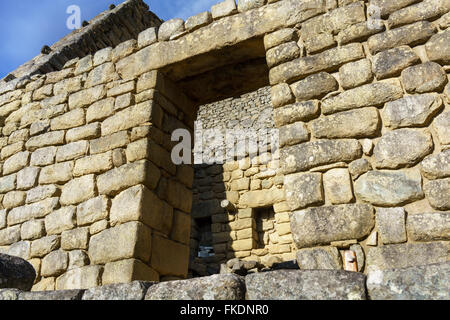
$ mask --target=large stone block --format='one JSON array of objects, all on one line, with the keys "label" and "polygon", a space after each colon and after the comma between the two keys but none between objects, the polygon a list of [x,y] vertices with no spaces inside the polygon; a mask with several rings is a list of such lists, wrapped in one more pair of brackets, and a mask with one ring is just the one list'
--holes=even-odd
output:
[{"label": "large stone block", "polygon": [[161,174],[158,168],[149,161],[139,161],[134,163],[128,164],[115,169],[113,169],[97,177],[97,186],[99,194],[114,195],[127,188],[139,184],[143,184],[153,191],[157,185]]},{"label": "large stone block", "polygon": [[427,182],[423,187],[426,197],[433,208],[439,210],[446,210],[450,209],[450,178],[443,179],[435,180]]},{"label": "large stone block", "polygon": [[347,139],[343,139],[339,140],[320,140],[312,142],[309,142],[281,149],[280,162],[282,168],[285,174],[303,171],[319,166],[326,165],[338,162],[350,162],[361,157],[362,155],[362,148],[357,140]]},{"label": "large stone block", "polygon": [[252,207],[264,207],[271,206],[277,203],[284,201],[285,197],[284,190],[275,188],[270,189],[256,190],[247,192],[242,195],[239,200],[239,204],[243,206]]},{"label": "large stone block", "polygon": [[83,107],[91,104],[103,98],[106,94],[106,89],[104,85],[100,85],[98,86],[79,91],[70,95],[68,102],[70,110]]},{"label": "large stone block", "polygon": [[58,276],[65,272],[67,269],[69,261],[67,252],[61,250],[57,250],[50,253],[42,259],[41,271],[41,275],[45,277]]},{"label": "large stone block", "polygon": [[320,205],[324,203],[324,198],[322,182],[322,173],[298,173],[296,174],[288,175],[284,177],[284,182],[286,197],[289,207],[292,210],[302,209],[309,206],[316,205]]},{"label": "large stone block", "polygon": [[130,142],[129,135],[127,131],[121,131],[108,136],[106,136],[90,141],[90,154],[92,155],[102,153],[122,147],[127,146]]},{"label": "large stone block", "polygon": [[45,217],[45,225],[46,231],[48,235],[53,235],[62,233],[64,231],[72,229],[75,227],[76,223],[75,217],[76,207],[72,206],[68,206],[55,211]]},{"label": "large stone block", "polygon": [[54,197],[52,198],[48,198],[44,200],[20,207],[15,208],[11,210],[8,214],[8,225],[13,225],[21,223],[30,220],[34,218],[42,218],[44,217],[54,210],[59,207],[59,198]]},{"label": "large stone block", "polygon": [[385,107],[383,110],[382,115],[385,126],[393,128],[393,129],[406,127],[421,126],[426,125],[433,118],[443,105],[442,100],[436,93],[432,93],[428,94],[416,95],[407,96],[398,100],[386,103]]},{"label": "large stone block", "polygon": [[105,172],[113,168],[113,160],[112,151],[108,151],[108,152],[85,157],[81,159],[76,160],[73,172],[74,176],[81,176],[90,174],[94,173],[97,174]]},{"label": "large stone block", "polygon": [[72,173],[74,164],[72,160],[68,162],[59,163],[42,168],[39,177],[39,184],[52,184],[56,183],[57,184],[64,183],[72,179]]},{"label": "large stone block", "polygon": [[152,250],[151,230],[140,222],[128,222],[101,232],[91,237],[89,245],[89,255],[93,264],[103,264],[120,260],[132,258],[137,258],[145,262],[149,261]]},{"label": "large stone block", "polygon": [[33,167],[25,167],[25,168],[18,172],[17,175],[17,189],[22,190],[26,190],[35,187],[40,170],[39,168]]},{"label": "large stone block", "polygon": [[280,147],[295,145],[304,142],[308,141],[310,135],[305,123],[301,122],[295,122],[295,123],[284,126],[279,129],[279,139]]},{"label": "large stone block", "polygon": [[297,82],[291,85],[292,90],[298,101],[302,101],[314,99],[320,99],[329,93],[338,89],[339,85],[335,78],[329,74],[325,72],[321,72],[307,77],[303,80]]},{"label": "large stone block", "polygon": [[20,241],[20,226],[13,226],[2,230],[0,230],[0,246],[10,245],[19,241]]},{"label": "large stone block", "polygon": [[443,145],[450,144],[450,112],[448,111],[444,112],[437,117],[435,119],[433,122],[433,126],[436,131],[438,135],[439,140]]},{"label": "large stone block", "polygon": [[274,121],[276,126],[279,127],[299,121],[307,121],[316,118],[319,114],[320,111],[319,106],[319,101],[315,100],[302,103],[297,103],[279,108],[274,110]]},{"label": "large stone block", "polygon": [[412,45],[426,42],[435,32],[435,28],[430,22],[426,21],[420,21],[412,24],[397,28],[381,33],[371,36],[368,40],[369,51],[373,54],[389,49],[397,47],[404,45]]},{"label": "large stone block", "polygon": [[[116,300],[124,300],[128,301],[133,300],[143,300],[148,288],[154,284],[150,282],[134,281],[130,283],[124,283],[104,285],[102,287],[87,289],[83,294],[82,300],[95,300],[100,301],[105,300],[109,301]],[[104,274],[106,271],[106,266],[105,268]]]},{"label": "large stone block", "polygon": [[292,81],[323,71],[327,71],[337,69],[346,63],[365,58],[362,45],[358,43],[354,43],[337,48],[334,48],[317,54],[297,59],[280,65],[271,69],[269,73],[270,84],[272,85],[283,82]]},{"label": "large stone block", "polygon": [[367,255],[367,268],[368,272],[371,272],[380,270],[399,269],[430,264],[446,262],[450,259],[448,254],[449,246],[449,242],[431,242],[429,243],[418,243],[396,244],[378,247],[369,247]]},{"label": "large stone block", "polygon": [[266,53],[266,60],[269,67],[270,68],[274,67],[278,65],[295,59],[300,57],[301,53],[300,49],[295,41],[290,42],[281,44],[273,48],[269,49]]},{"label": "large stone block", "polygon": [[439,63],[446,64],[450,63],[450,29],[446,29],[446,30],[433,36],[426,44],[425,47],[428,57],[431,61],[435,61]]},{"label": "large stone block", "polygon": [[52,119],[50,123],[51,129],[51,130],[55,131],[56,130],[64,130],[84,125],[85,123],[85,113],[83,109],[79,108],[66,113],[58,117]]},{"label": "large stone block", "polygon": [[373,57],[373,70],[378,80],[398,76],[403,70],[412,65],[420,62],[420,59],[416,53],[408,46],[403,46],[391,49],[381,52],[377,54]]},{"label": "large stone block", "polygon": [[320,118],[313,121],[312,120],[311,127],[312,134],[317,138],[359,138],[372,137],[379,131],[380,125],[380,118],[377,109],[372,107],[373,108],[366,108],[341,112]]},{"label": "large stone block", "polygon": [[429,213],[409,214],[406,221],[406,227],[408,234],[409,238],[415,241],[427,241],[446,240],[450,240],[450,212],[432,212],[434,213]]},{"label": "large stone block", "polygon": [[101,284],[101,275],[104,267],[100,266],[93,265],[91,266],[85,266],[80,268],[76,268],[68,271],[64,274],[56,279],[56,290],[64,290],[83,289],[87,289],[97,287]]},{"label": "large stone block", "polygon": [[59,188],[55,185],[44,185],[42,186],[38,186],[28,191],[27,190],[26,203],[28,204],[36,202],[47,199],[48,198],[58,196],[60,192]]},{"label": "large stone block", "polygon": [[245,279],[247,291],[247,298],[250,300],[366,300],[365,283],[365,276],[361,273],[342,271],[344,270],[309,270],[307,271],[287,270],[250,274]]},{"label": "large stone block", "polygon": [[342,270],[342,261],[339,252],[336,247],[321,247],[323,248],[304,249],[298,250],[296,256],[298,265],[300,269],[305,270]]},{"label": "large stone block", "polygon": [[193,279],[167,282],[156,284],[150,287],[145,297],[145,300],[243,300],[245,297],[245,286],[244,279],[239,276],[231,274],[226,274],[222,275],[214,275],[209,277],[205,277]]},{"label": "large stone block", "polygon": [[31,154],[30,164],[33,166],[44,166],[53,164],[55,162],[55,158],[57,150],[57,148],[53,146],[49,147],[46,147],[38,149]]},{"label": "large stone block", "polygon": [[31,220],[26,222],[21,225],[21,239],[26,240],[33,240],[38,239],[44,236],[45,234],[45,225],[43,220]]},{"label": "large stone block", "polygon": [[78,204],[82,202],[95,197],[96,196],[95,183],[95,177],[92,173],[92,175],[88,175],[78,178],[76,178],[70,181],[63,186],[62,189],[60,200],[61,205],[65,206],[68,205]]},{"label": "large stone block", "polygon": [[291,218],[291,228],[294,240],[298,248],[308,247],[318,245],[326,245],[334,241],[360,239],[370,234],[375,224],[374,214],[374,210],[371,205],[361,204],[348,204],[346,205],[328,206],[315,208],[311,208],[300,211],[294,212]]},{"label": "large stone block", "polygon": [[326,99],[322,102],[322,110],[324,114],[329,114],[352,109],[374,106],[380,106],[387,102],[399,99],[403,97],[403,91],[398,80],[388,80],[380,82],[364,85],[360,87],[348,90],[334,97]]},{"label": "large stone block", "polygon": [[430,155],[424,158],[420,165],[421,172],[425,178],[433,180],[433,179],[437,179],[450,177],[450,149],[449,149],[437,154]]},{"label": "large stone block", "polygon": [[367,288],[370,299],[375,300],[449,300],[450,296],[449,291],[448,276],[450,272],[450,262],[431,264],[423,266],[410,267],[399,270],[386,270],[369,272],[367,279]]},{"label": "large stone block", "polygon": [[122,192],[113,199],[110,214],[110,222],[113,226],[119,223],[123,223],[131,221],[138,221],[143,223],[150,227],[166,234],[170,233],[170,230],[173,218],[173,209],[165,202],[161,200],[151,191],[142,185],[138,185]]},{"label": "large stone block", "polygon": [[110,116],[114,113],[114,107],[115,99],[113,98],[107,98],[96,102],[89,106],[89,107],[86,112],[86,122],[89,123],[96,121],[103,120]]},{"label": "large stone block", "polygon": [[9,246],[8,252],[7,250],[8,255],[19,257],[26,260],[30,259],[30,248],[31,244],[30,241],[19,241]]},{"label": "large stone block", "polygon": [[91,71],[89,73],[85,83],[85,87],[88,88],[105,83],[110,82],[111,82],[118,79],[118,75],[115,72],[115,68],[113,63],[112,62],[108,62],[98,66]]},{"label": "large stone block", "polygon": [[[40,291],[28,292],[21,292],[19,295],[19,300],[28,301],[75,301],[80,300],[83,294],[83,290],[68,290],[48,291],[44,291],[38,290]],[[48,278],[41,280],[46,282],[48,286],[54,286],[54,278]],[[47,286],[46,290],[55,290],[48,287]],[[43,282],[41,285],[45,285]]]},{"label": "large stone block", "polygon": [[339,70],[339,75],[343,89],[351,89],[370,82],[373,80],[372,66],[371,62],[367,59],[362,59],[362,60],[351,62],[342,66]]},{"label": "large stone block", "polygon": [[423,198],[424,194],[422,190],[422,180],[420,174],[411,174],[407,172],[400,171],[396,172],[392,171],[369,171],[369,172],[360,177],[354,184],[355,193],[358,199],[380,206],[396,206],[412,202]]},{"label": "large stone block", "polygon": [[5,161],[3,165],[3,174],[6,175],[17,172],[18,171],[22,169],[28,165],[30,156],[30,152],[26,151],[22,152],[20,152],[12,156]]},{"label": "large stone block", "polygon": [[402,72],[402,80],[404,85],[407,92],[412,93],[420,93],[437,91],[441,91],[447,82],[447,77],[445,72],[438,63],[431,62],[427,62],[416,66],[409,67]]},{"label": "large stone block", "polygon": [[157,235],[153,235],[152,240],[150,266],[162,276],[167,275],[181,277],[185,278],[188,272],[189,254],[189,246],[181,244],[165,238],[163,238]]},{"label": "large stone block", "polygon": [[350,174],[348,169],[344,168],[336,168],[328,171],[323,175],[325,195],[328,200],[333,204],[343,204],[352,202],[354,198],[352,188],[352,184]]},{"label": "large stone block", "polygon": [[31,137],[26,143],[25,145],[27,149],[28,150],[33,151],[39,148],[50,146],[59,145],[64,144],[64,140],[65,132],[63,131],[54,131],[46,133],[45,133],[38,136]]},{"label": "large stone block", "polygon": [[126,259],[128,260],[123,260],[107,263],[104,270],[102,278],[102,284],[105,285],[117,283],[129,283],[136,280],[147,281],[159,281],[159,274],[154,270],[139,260],[135,259]]},{"label": "large stone block", "polygon": [[427,155],[431,153],[433,148],[433,141],[429,131],[421,131],[413,129],[398,129],[384,134],[375,146],[374,151],[375,167],[380,168],[396,169],[404,166],[409,167],[413,166],[422,160]]},{"label": "large stone block", "polygon": [[30,251],[31,258],[41,258],[45,256],[51,252],[58,249],[60,246],[60,236],[52,235],[53,236],[49,236],[33,241],[31,245],[31,253]]},{"label": "large stone block", "polygon": [[89,236],[89,228],[85,227],[86,228],[79,228],[62,232],[61,239],[61,247],[63,250],[86,249],[88,248]]},{"label": "large stone block", "polygon": [[406,229],[405,225],[406,219],[406,214],[404,209],[400,207],[395,208],[377,208],[376,219],[381,241],[384,244],[393,244],[405,242],[407,241]]}]

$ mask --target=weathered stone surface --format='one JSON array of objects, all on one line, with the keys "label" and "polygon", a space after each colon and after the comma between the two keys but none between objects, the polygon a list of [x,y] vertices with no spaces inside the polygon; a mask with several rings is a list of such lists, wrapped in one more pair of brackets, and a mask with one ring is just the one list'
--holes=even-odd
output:
[{"label": "weathered stone surface", "polygon": [[72,206],[68,206],[55,211],[45,217],[45,227],[48,235],[60,234],[64,231],[69,230],[75,227],[76,223],[75,218],[76,207]]},{"label": "weathered stone surface", "polygon": [[185,21],[185,29],[189,31],[193,31],[207,25],[212,22],[212,16],[210,12],[206,11],[190,17]]},{"label": "weathered stone surface", "polygon": [[407,218],[406,225],[407,230],[409,238],[415,241],[425,241],[448,240],[450,239],[450,212],[434,212],[432,213],[409,214]]},{"label": "weathered stone surface", "polygon": [[93,264],[100,263],[104,264],[105,263],[123,259],[133,258],[137,258],[143,261],[148,261],[151,253],[151,230],[140,222],[129,222],[106,230],[91,237],[89,245],[89,255]]},{"label": "weathered stone surface", "polygon": [[326,99],[322,102],[322,110],[324,114],[328,114],[351,109],[382,105],[387,102],[399,99],[403,97],[403,91],[398,81],[385,80],[385,81],[364,85],[344,92],[334,97]]},{"label": "weathered stone surface", "polygon": [[46,147],[38,149],[31,154],[31,158],[30,163],[33,166],[43,166],[52,164],[55,162],[55,158],[57,150],[57,148],[52,146],[50,147]]},{"label": "weathered stone surface", "polygon": [[401,99],[386,103],[385,107],[382,113],[385,125],[394,129],[404,127],[421,126],[427,124],[436,114],[442,107],[442,99],[435,93],[428,94],[416,95],[407,96]]},{"label": "weathered stone surface", "polygon": [[40,171],[40,169],[35,167],[25,167],[25,168],[18,172],[17,175],[17,189],[22,190],[24,190],[32,188],[36,185],[37,181],[37,178]]},{"label": "weathered stone surface", "polygon": [[1,246],[10,245],[16,242],[20,241],[20,226],[14,226],[1,230],[0,231],[0,244]]},{"label": "weathered stone surface", "polygon": [[52,252],[42,259],[41,275],[45,277],[53,276],[57,276],[65,272],[68,266],[68,253],[61,250],[57,250]]},{"label": "weathered stone surface", "polygon": [[99,194],[116,194],[129,187],[139,184],[144,184],[151,190],[155,189],[161,175],[159,169],[149,161],[139,161],[137,162],[131,163],[109,171],[97,177],[97,186]]},{"label": "weathered stone surface", "polygon": [[85,266],[80,268],[76,268],[68,271],[61,276],[56,280],[56,290],[64,290],[83,289],[87,289],[99,286],[101,283],[101,274],[103,267],[99,266],[91,265],[93,266]]},{"label": "weathered stone surface", "polygon": [[336,48],[335,48],[313,55],[297,59],[280,65],[271,69],[269,73],[270,84],[274,85],[274,84],[298,79],[321,71],[326,71],[336,69],[343,65],[343,64],[364,58],[363,50],[361,44],[355,43]]},{"label": "weathered stone surface", "polygon": [[131,221],[140,221],[152,228],[162,232],[166,234],[170,232],[171,225],[173,214],[173,209],[165,202],[161,200],[152,192],[142,185],[138,185],[122,192],[113,199],[110,214],[110,222],[113,226],[119,223],[123,223]]},{"label": "weathered stone surface", "polygon": [[21,206],[25,204],[26,193],[22,191],[11,191],[4,195],[2,204],[5,209],[10,209],[12,208]]},{"label": "weathered stone surface", "polygon": [[449,291],[448,276],[450,272],[450,262],[440,263],[406,268],[399,270],[386,270],[369,272],[367,279],[367,288],[370,299],[375,300],[449,300],[450,296]]},{"label": "weathered stone surface", "polygon": [[56,185],[44,185],[42,186],[38,186],[28,191],[27,190],[26,203],[28,204],[40,201],[45,199],[48,198],[56,196],[59,194],[59,190]]},{"label": "weathered stone surface", "polygon": [[374,149],[374,165],[378,168],[386,168],[395,169],[404,166],[410,167],[415,165],[427,155],[432,152],[433,144],[432,138],[429,131],[421,131],[413,129],[399,129],[387,133],[381,137]]},{"label": "weathered stone surface", "polygon": [[421,173],[428,179],[437,179],[450,177],[450,148],[438,154],[426,156],[420,165]]},{"label": "weathered stone surface", "polygon": [[89,234],[89,228],[78,228],[76,229],[62,232],[61,239],[61,247],[63,250],[86,249],[88,248]]},{"label": "weathered stone surface", "polygon": [[112,49],[111,47],[107,47],[96,52],[93,58],[93,66],[95,67],[107,62],[111,61],[112,57]]},{"label": "weathered stone surface", "polygon": [[79,108],[74,110],[73,110],[51,120],[50,124],[51,126],[51,130],[55,131],[56,130],[63,130],[72,128],[80,126],[85,124],[85,114],[83,109]]},{"label": "weathered stone surface", "polygon": [[245,284],[243,278],[232,274],[226,274],[222,275],[215,275],[208,277],[199,278],[187,280],[175,281],[167,282],[156,284],[150,287],[145,297],[145,300],[243,300],[245,297]]},{"label": "weathered stone surface", "polygon": [[111,82],[118,79],[118,76],[116,72],[115,74],[115,68],[113,63],[111,62],[107,62],[96,67],[91,71],[89,73],[85,83],[85,87],[88,88],[96,86],[105,83]]},{"label": "weathered stone surface", "polygon": [[14,301],[18,300],[19,295],[22,291],[18,289],[0,289],[0,301]]},{"label": "weathered stone surface", "polygon": [[297,173],[295,174],[284,176],[284,182],[286,197],[290,209],[293,210],[302,209],[309,206],[316,205],[320,205],[324,203],[324,199],[322,183],[322,173]]},{"label": "weathered stone surface", "polygon": [[89,264],[89,259],[88,255],[85,251],[81,250],[73,250],[69,252],[69,263],[68,270],[85,266]]},{"label": "weathered stone surface", "polygon": [[42,220],[31,220],[26,222],[21,225],[21,239],[26,240],[33,240],[38,239],[44,236],[45,234],[45,228],[44,221]]},{"label": "weathered stone surface", "polygon": [[369,247],[367,255],[367,270],[370,272],[381,270],[398,269],[444,262],[448,261],[448,254],[449,246],[448,242],[431,242],[429,243],[416,243],[396,244],[378,247]]},{"label": "weathered stone surface", "polygon": [[31,245],[31,253],[30,253],[32,258],[39,257],[39,258],[43,257],[49,253],[59,248],[60,244],[60,237],[55,235],[51,235],[53,236],[49,236],[33,241]]},{"label": "weathered stone surface", "polygon": [[436,131],[438,135],[439,140],[443,145],[450,144],[450,112],[448,111],[444,112],[437,117],[435,119],[433,122],[433,126]]},{"label": "weathered stone surface", "polygon": [[354,187],[356,196],[361,200],[380,206],[394,206],[412,202],[415,200],[422,199],[424,195],[421,187],[422,181],[420,174],[403,172],[385,171],[370,171],[355,181]]},{"label": "weathered stone surface", "polygon": [[32,137],[27,141],[25,145],[28,150],[33,151],[39,148],[49,146],[56,145],[60,145],[64,143],[64,135],[65,135],[64,131],[52,131],[54,132],[45,133],[41,135],[33,137]]},{"label": "weathered stone surface", "polygon": [[[189,248],[188,246],[173,241],[154,234],[152,238],[151,257],[150,266],[162,276],[166,275],[185,278],[188,272]],[[172,252],[172,255],[167,255],[167,252]]]},{"label": "weathered stone surface", "polygon": [[262,6],[265,5],[266,1],[267,0],[239,0],[237,1],[238,11],[241,12],[242,12],[257,8]]},{"label": "weathered stone surface", "polygon": [[313,135],[317,138],[357,138],[370,137],[374,135],[379,131],[380,125],[380,118],[376,108],[370,107],[372,108],[366,108],[341,112],[317,119],[311,122],[311,130]]},{"label": "weathered stone surface", "polygon": [[19,295],[19,300],[32,301],[75,301],[80,300],[83,294],[83,290],[59,290],[57,291],[52,291],[30,292],[21,292]]},{"label": "weathered stone surface", "polygon": [[448,64],[450,61],[450,29],[446,29],[446,30],[431,37],[431,39],[426,43],[425,47],[428,57],[431,61],[435,61],[439,63]]},{"label": "weathered stone surface", "polygon": [[404,209],[400,207],[396,208],[377,208],[376,218],[378,227],[378,231],[380,235],[381,241],[384,244],[392,244],[406,242],[407,240],[406,229],[405,224],[406,218],[406,214]]},{"label": "weathered stone surface", "polygon": [[5,193],[14,190],[16,187],[16,174],[11,174],[13,175],[4,176],[0,178],[0,192]]},{"label": "weathered stone surface", "polygon": [[145,264],[141,261],[136,259],[128,259],[107,263],[105,266],[104,271],[102,277],[102,284],[104,285],[118,283],[129,283],[136,280],[149,281],[159,281],[159,274],[154,270]]},{"label": "weathered stone surface", "polygon": [[264,44],[266,51],[270,49],[283,43],[285,43],[298,40],[297,34],[295,29],[291,28],[283,28],[285,29],[281,29],[269,34],[264,37]]},{"label": "weathered stone surface", "polygon": [[431,37],[435,33],[435,29],[432,24],[427,21],[421,21],[419,22],[401,27],[371,36],[368,40],[368,44],[370,52],[374,54],[385,50],[404,45],[412,45],[420,43],[423,43]]},{"label": "weathered stone surface", "polygon": [[121,131],[111,135],[102,137],[98,139],[92,140],[90,142],[90,154],[92,155],[102,153],[118,148],[123,147],[130,143],[129,135],[127,131]]},{"label": "weathered stone surface", "polygon": [[285,197],[284,190],[276,188],[271,189],[257,190],[247,192],[242,195],[239,200],[239,204],[249,207],[264,207],[268,206],[284,201]]},{"label": "weathered stone surface", "polygon": [[300,269],[305,270],[338,270],[342,269],[342,263],[340,255],[338,250],[334,247],[321,247],[323,248],[303,249],[297,251],[297,262]]},{"label": "weathered stone surface", "polygon": [[433,208],[439,210],[446,210],[450,209],[450,178],[446,178],[444,179],[434,180],[424,184],[424,190],[426,197]]},{"label": "weathered stone surface", "polygon": [[96,122],[97,123],[91,123],[87,125],[80,127],[71,129],[67,131],[66,135],[66,139],[67,143],[68,143],[84,139],[94,139],[100,137],[101,132],[101,128],[100,123]]},{"label": "weathered stone surface", "polygon": [[62,206],[68,205],[77,204],[92,198],[96,196],[95,185],[95,175],[87,175],[82,177],[73,179],[63,186],[60,199],[60,202]]},{"label": "weathered stone surface", "polygon": [[352,190],[352,185],[350,175],[348,170],[344,168],[338,168],[336,169],[332,169],[328,171],[323,175],[325,195],[328,200],[333,204],[343,204],[352,202],[354,198]]},{"label": "weathered stone surface", "polygon": [[72,161],[67,162],[59,163],[42,168],[39,177],[39,184],[47,184],[60,183],[64,183],[72,179],[72,173],[74,165]]},{"label": "weathered stone surface", "polygon": [[149,287],[155,283],[149,282],[135,281],[130,283],[112,284],[96,288],[92,288],[85,291],[83,295],[82,300],[143,300],[146,293]]},{"label": "weathered stone surface", "polygon": [[441,91],[447,82],[447,76],[445,72],[438,63],[431,62],[426,62],[426,63],[415,66],[410,67],[404,70],[401,75],[403,83],[407,92],[412,93],[420,93],[436,91]]},{"label": "weathered stone surface", "polygon": [[36,277],[36,273],[34,269],[31,264],[24,260],[18,257],[15,257],[4,254],[0,254],[0,288],[13,288],[28,291],[30,290]]},{"label": "weathered stone surface", "polygon": [[160,41],[164,41],[168,40],[173,36],[178,34],[184,31],[184,22],[182,19],[176,18],[164,22],[159,28],[158,33],[158,40]]},{"label": "weathered stone surface", "polygon": [[373,206],[362,204],[348,204],[346,205],[328,206],[315,208],[311,208],[300,211],[294,212],[291,218],[291,228],[294,240],[298,248],[302,248],[317,245],[328,244],[334,241],[357,239],[362,238],[370,233],[375,223]]},{"label": "weathered stone surface", "polygon": [[397,76],[406,68],[421,61],[420,59],[414,51],[408,46],[403,46],[391,49],[381,52],[377,54],[373,57],[373,70],[378,80],[392,77]]},{"label": "weathered stone surface", "polygon": [[319,33],[321,34],[317,34],[312,37],[307,37],[303,39],[303,42],[305,47],[308,54],[313,54],[335,46],[336,42],[332,34],[330,33]]},{"label": "weathered stone surface", "polygon": [[358,61],[348,63],[342,66],[339,70],[339,75],[343,89],[349,89],[354,88],[372,81],[373,77],[372,66],[371,62],[367,59],[363,59]]},{"label": "weathered stone surface", "polygon": [[215,20],[235,13],[237,13],[237,7],[235,1],[236,0],[225,0],[211,7],[212,18]]},{"label": "weathered stone surface", "polygon": [[340,140],[320,140],[301,144],[281,149],[280,164],[283,169],[285,174],[298,172],[319,166],[331,164],[336,162],[347,161],[349,162],[362,156],[362,151],[361,146],[357,140],[345,139]]},{"label": "weathered stone surface", "polygon": [[89,107],[86,112],[86,122],[89,123],[97,121],[103,120],[110,116],[114,113],[114,107],[115,99],[110,97],[96,102],[89,106]]},{"label": "weathered stone surface", "polygon": [[309,140],[309,132],[304,122],[295,122],[295,123],[284,126],[279,129],[279,139],[280,147],[295,145]]},{"label": "weathered stone surface", "polygon": [[78,142],[69,143],[63,146],[58,147],[56,155],[56,162],[62,162],[82,157],[83,156],[87,153],[89,148],[89,144],[88,141],[76,141]]},{"label": "weathered stone surface", "polygon": [[9,248],[7,252],[8,255],[19,257],[23,259],[30,259],[30,247],[31,245],[29,241],[19,241],[9,246]]},{"label": "weathered stone surface", "polygon": [[247,296],[249,300],[366,300],[365,285],[365,277],[363,274],[338,270],[310,270],[306,271],[286,270],[268,272],[251,274],[246,277]]},{"label": "weathered stone surface", "polygon": [[295,41],[284,43],[270,49],[266,53],[266,60],[269,67],[270,68],[274,67],[281,64],[295,59],[300,57],[301,53],[300,49]]},{"label": "weathered stone surface", "polygon": [[275,109],[274,112],[274,121],[276,126],[279,127],[299,121],[307,121],[313,119],[319,115],[319,101],[315,100],[302,103],[297,103],[283,107]]},{"label": "weathered stone surface", "polygon": [[112,151],[108,151],[108,152],[85,157],[76,161],[73,172],[74,176],[81,176],[90,174],[94,173],[97,174],[105,172],[113,168],[113,160]]},{"label": "weathered stone surface", "polygon": [[44,217],[57,208],[58,208],[59,204],[58,202],[59,198],[55,197],[54,198],[50,198],[28,205],[20,207],[15,208],[10,211],[8,215],[8,225],[13,225],[21,223],[30,220],[34,218],[42,218]]},{"label": "weathered stone surface", "polygon": [[103,98],[106,94],[106,90],[104,85],[98,85],[100,86],[93,87],[71,94],[68,101],[70,111],[71,110],[83,107],[91,104]]},{"label": "weathered stone surface", "polygon": [[274,108],[278,108],[295,101],[295,98],[292,93],[288,84],[283,83],[271,87],[271,94],[272,104]]},{"label": "weathered stone surface", "polygon": [[338,83],[334,77],[329,74],[325,72],[320,72],[320,73],[312,75],[306,78],[291,85],[292,90],[298,101],[303,101],[313,99],[319,99],[323,97],[327,94],[333,91],[336,91],[339,87]]},{"label": "weathered stone surface", "polygon": [[28,165],[30,156],[30,152],[26,151],[22,152],[20,152],[12,156],[5,161],[3,165],[3,174],[6,175],[17,172],[18,171],[22,169]]},{"label": "weathered stone surface", "polygon": [[80,226],[91,224],[97,221],[108,218],[109,209],[112,202],[104,195],[103,196],[99,196],[95,198],[90,199],[87,201],[78,205],[77,210],[77,224]]}]

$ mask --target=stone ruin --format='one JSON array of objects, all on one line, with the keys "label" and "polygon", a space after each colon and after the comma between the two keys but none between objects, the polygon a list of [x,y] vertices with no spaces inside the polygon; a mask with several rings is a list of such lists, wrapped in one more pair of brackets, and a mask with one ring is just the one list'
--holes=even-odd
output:
[{"label": "stone ruin", "polygon": [[[130,284],[139,299],[155,299],[333,299],[449,299],[450,195],[450,13],[450,0],[237,0],[225,0],[205,12],[186,19],[159,20],[142,0],[130,0],[106,11],[0,81],[1,156],[0,167],[0,252],[27,260],[37,272],[30,292],[0,291],[0,297],[29,299],[43,297],[83,299],[103,297],[101,286]],[[178,142],[171,139],[174,130],[185,129],[194,137],[198,129],[229,131],[270,129],[278,133],[278,145],[266,143],[266,152],[221,163],[173,164],[170,153]],[[214,147],[220,146],[207,137],[202,146],[215,154]],[[283,265],[297,270],[260,271],[283,269]],[[195,119],[203,124],[200,128],[194,126]]]}]

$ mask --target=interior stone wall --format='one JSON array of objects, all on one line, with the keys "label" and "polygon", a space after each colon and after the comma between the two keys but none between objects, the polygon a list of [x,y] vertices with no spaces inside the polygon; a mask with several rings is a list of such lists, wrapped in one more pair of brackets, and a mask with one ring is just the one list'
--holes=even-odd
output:
[{"label": "interior stone wall", "polygon": [[[449,0],[355,1],[292,0],[240,1],[226,0],[206,12],[184,21],[175,19],[140,33],[137,40],[130,40],[81,59],[70,61],[59,71],[17,79],[0,85],[1,148],[0,211],[0,251],[28,259],[39,273],[34,290],[96,287],[101,284],[142,280],[168,280],[186,277],[188,271],[193,173],[192,165],[175,166],[169,157],[172,149],[171,132],[183,127],[193,132],[197,106],[202,105],[201,96],[186,89],[204,75],[202,86],[210,98],[214,92],[214,70],[220,68],[222,77],[230,64],[233,76],[242,81],[261,71],[261,64],[245,64],[250,59],[259,60],[262,50],[266,53],[274,121],[280,132],[279,171],[273,176],[264,176],[266,188],[250,190],[264,166],[252,167],[247,159],[222,166],[227,200],[236,204],[237,213],[216,215],[211,227],[217,241],[216,253],[263,261],[253,231],[258,230],[257,208],[273,206],[277,234],[293,240],[295,244],[279,243],[272,246],[273,255],[291,258],[295,248],[300,269],[354,269],[364,272],[408,267],[448,261],[450,193],[449,146],[449,9]],[[210,173],[216,178],[222,174],[211,168]],[[246,175],[257,169],[261,171],[250,178]]]}]

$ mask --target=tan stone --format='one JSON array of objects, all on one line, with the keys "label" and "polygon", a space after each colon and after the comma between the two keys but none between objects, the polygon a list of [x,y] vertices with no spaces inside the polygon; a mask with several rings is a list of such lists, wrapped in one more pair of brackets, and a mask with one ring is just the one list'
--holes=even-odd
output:
[{"label": "tan stone", "polygon": [[74,176],[80,176],[89,174],[93,173],[98,174],[105,172],[113,168],[113,162],[112,151],[107,151],[109,152],[94,155],[85,157],[76,161],[73,172]]},{"label": "tan stone", "polygon": [[56,290],[64,290],[83,289],[87,289],[99,286],[101,283],[101,275],[103,270],[102,266],[91,265],[79,268],[75,268],[66,272],[56,280]]},{"label": "tan stone", "polygon": [[350,203],[354,198],[352,190],[352,185],[349,172],[347,169],[332,169],[324,174],[323,178],[324,180],[324,187],[326,199],[327,199],[333,204],[341,204]]},{"label": "tan stone", "polygon": [[58,249],[60,246],[60,236],[52,235],[53,236],[49,236],[33,241],[31,245],[31,258],[37,257],[41,258],[45,256],[49,253],[53,251]]},{"label": "tan stone", "polygon": [[77,222],[78,226],[88,225],[100,220],[105,219],[108,217],[110,205],[111,205],[111,201],[105,196],[98,196],[98,197],[90,199],[82,203],[77,206]]},{"label": "tan stone", "polygon": [[109,263],[106,264],[104,270],[102,277],[102,285],[105,285],[119,283],[129,283],[136,280],[147,281],[159,281],[159,274],[154,270],[139,260],[135,259],[128,259]]},{"label": "tan stone", "polygon": [[61,237],[61,247],[63,250],[86,249],[88,248],[89,236],[89,228],[85,227],[86,228],[79,228],[67,231],[62,232]]},{"label": "tan stone", "polygon": [[71,161],[67,162],[59,163],[42,168],[39,177],[39,184],[47,184],[60,183],[64,183],[72,179],[72,174],[74,163]]},{"label": "tan stone", "polygon": [[45,217],[45,225],[46,231],[48,235],[53,235],[62,233],[64,231],[72,229],[75,227],[76,223],[75,217],[76,207],[72,206],[68,206],[70,207],[65,207],[55,211]]},{"label": "tan stone", "polygon": [[[151,256],[151,260],[150,264],[152,268],[158,272],[161,276],[164,275],[178,276],[184,278],[186,277],[188,271],[189,251],[189,246],[177,243],[168,239],[166,239],[154,234],[152,238]],[[170,254],[166,253],[170,252]]]}]

